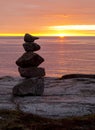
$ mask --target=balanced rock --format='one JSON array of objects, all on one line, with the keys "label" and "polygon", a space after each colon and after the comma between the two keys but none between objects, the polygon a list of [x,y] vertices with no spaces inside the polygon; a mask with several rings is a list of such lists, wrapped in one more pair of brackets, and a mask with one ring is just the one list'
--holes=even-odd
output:
[{"label": "balanced rock", "polygon": [[23,44],[23,46],[26,52],[28,52],[33,51],[31,52],[36,51],[40,50],[40,46],[36,43],[32,42],[27,42]]},{"label": "balanced rock", "polygon": [[43,76],[45,76],[45,69],[40,67],[38,67],[43,61],[44,63],[44,59],[39,55],[33,52],[36,51],[40,50],[40,46],[36,43],[33,41],[39,39],[39,38],[26,33],[24,37],[24,39],[25,43],[23,43],[23,47],[26,52],[16,61],[16,64],[19,66],[18,69],[19,72],[22,77],[25,77],[25,80],[15,86],[14,85],[13,91],[13,95],[20,96],[33,95],[37,96],[41,96],[43,94],[44,90],[44,80]]},{"label": "balanced rock", "polygon": [[39,39],[39,37],[33,36],[27,33],[26,33],[24,37],[24,41],[27,42],[35,42],[33,41]]},{"label": "balanced rock", "polygon": [[28,78],[39,77],[45,76],[45,69],[40,67],[33,67],[23,68],[19,67],[18,70],[21,76],[24,77]]},{"label": "balanced rock", "polygon": [[39,96],[43,95],[44,89],[44,78],[29,78],[31,79],[27,79],[20,83],[15,86],[14,85],[13,91],[13,95],[18,96],[29,96],[27,95]]},{"label": "balanced rock", "polygon": [[35,53],[29,52],[27,52],[23,54],[16,62],[17,65],[23,68],[29,67],[33,67],[36,66],[36,67],[40,65],[44,60],[42,57]]}]

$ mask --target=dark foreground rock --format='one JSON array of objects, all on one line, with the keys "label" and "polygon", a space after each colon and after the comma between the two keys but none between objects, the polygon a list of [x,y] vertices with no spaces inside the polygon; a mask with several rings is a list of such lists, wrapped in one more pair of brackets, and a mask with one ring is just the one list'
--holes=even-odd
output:
[{"label": "dark foreground rock", "polygon": [[67,74],[69,75],[64,75],[59,79],[66,79],[79,78],[94,78],[95,80],[95,75],[91,74],[93,75],[89,74]]},{"label": "dark foreground rock", "polygon": [[29,78],[31,79],[27,79],[20,83],[16,85],[13,89],[13,95],[18,96],[29,96],[30,95],[35,96],[39,96],[43,95],[44,89],[44,78]]},{"label": "dark foreground rock", "polygon": [[4,110],[0,110],[0,130],[95,130],[95,116],[94,114],[87,116],[72,117],[61,119],[52,119],[46,118],[39,116],[28,113],[24,113],[20,111],[14,111]]}]

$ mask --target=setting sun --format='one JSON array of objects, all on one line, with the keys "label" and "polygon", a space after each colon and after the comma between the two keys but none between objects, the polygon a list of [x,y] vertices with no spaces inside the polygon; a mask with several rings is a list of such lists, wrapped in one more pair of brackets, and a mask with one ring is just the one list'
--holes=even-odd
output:
[{"label": "setting sun", "polygon": [[64,34],[58,34],[59,37],[62,38],[64,37]]}]

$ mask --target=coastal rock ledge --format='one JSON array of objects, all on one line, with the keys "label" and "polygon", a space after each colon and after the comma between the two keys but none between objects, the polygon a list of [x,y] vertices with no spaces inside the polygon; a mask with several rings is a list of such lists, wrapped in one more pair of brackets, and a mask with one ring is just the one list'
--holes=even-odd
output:
[{"label": "coastal rock ledge", "polygon": [[89,75],[77,74],[73,74],[71,75],[67,75],[63,76],[60,78],[48,77],[44,77],[44,91],[43,96],[27,96],[23,97],[13,96],[12,94],[12,90],[15,85],[23,81],[25,79],[16,77],[16,78],[8,76],[0,77],[0,109],[9,109],[15,110],[19,108],[22,111],[39,115],[46,117],[55,118],[62,118],[70,116],[76,116],[92,114],[92,113],[95,114],[95,75]]}]

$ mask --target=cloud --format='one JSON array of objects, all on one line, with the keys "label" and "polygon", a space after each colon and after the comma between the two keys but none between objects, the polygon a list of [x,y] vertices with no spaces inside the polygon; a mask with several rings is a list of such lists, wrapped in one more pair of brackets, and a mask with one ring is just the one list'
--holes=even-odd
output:
[{"label": "cloud", "polygon": [[61,26],[52,26],[48,28],[51,30],[95,30],[95,25],[65,25]]}]

